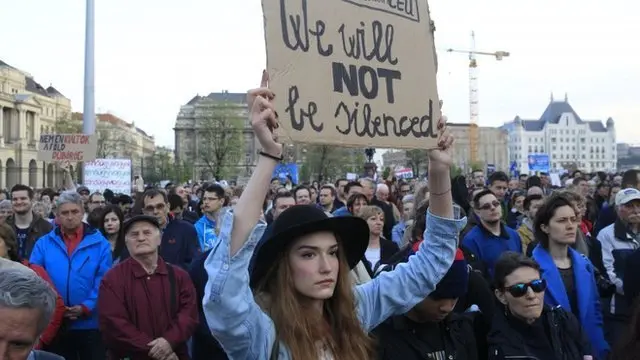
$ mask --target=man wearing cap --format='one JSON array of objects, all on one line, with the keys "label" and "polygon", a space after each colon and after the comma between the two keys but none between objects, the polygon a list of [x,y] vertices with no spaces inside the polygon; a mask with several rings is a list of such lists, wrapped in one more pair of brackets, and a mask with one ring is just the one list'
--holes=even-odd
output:
[{"label": "man wearing cap", "polygon": [[[378,359],[383,360],[401,359],[405,360],[422,359],[476,359],[482,351],[478,348],[475,336],[473,322],[478,313],[457,314],[453,312],[459,299],[466,294],[469,280],[469,270],[461,250],[458,249],[455,259],[450,269],[434,290],[427,298],[403,315],[393,316],[374,329],[373,333],[378,340]],[[382,271],[390,271],[397,265],[408,261],[408,257],[403,257],[394,264],[389,265]]]},{"label": "man wearing cap", "polygon": [[198,316],[195,289],[187,273],[179,267],[165,262],[158,252],[161,242],[160,226],[155,216],[140,215],[132,218],[124,224],[125,241],[130,257],[116,266],[105,275],[100,286],[98,305],[100,309],[99,322],[105,343],[111,358],[137,360],[182,360],[190,359],[188,352],[187,343],[198,325]]},{"label": "man wearing cap", "polygon": [[625,270],[627,259],[639,246],[640,242],[640,190],[633,188],[626,188],[621,190],[616,194],[615,203],[617,218],[614,223],[604,228],[598,233],[597,238],[602,243],[602,256],[604,265],[610,280],[616,287],[616,292],[610,302],[610,306],[603,306],[605,335],[609,343],[615,343],[626,329],[626,325],[630,317],[630,312],[624,290],[625,276]]}]

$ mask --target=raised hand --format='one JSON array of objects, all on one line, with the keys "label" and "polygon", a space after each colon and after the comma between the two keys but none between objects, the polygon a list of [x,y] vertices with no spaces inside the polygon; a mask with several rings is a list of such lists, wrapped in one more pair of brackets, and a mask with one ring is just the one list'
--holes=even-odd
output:
[{"label": "raised hand", "polygon": [[437,148],[433,149],[429,153],[430,167],[437,166],[450,167],[453,162],[453,156],[452,152],[454,139],[450,133],[446,124],[447,120],[446,116],[444,116],[439,119],[437,126],[438,132],[438,137]]},{"label": "raised hand", "polygon": [[250,107],[250,112],[251,124],[255,134],[259,141],[264,152],[268,153],[276,157],[280,157],[282,153],[282,145],[277,142],[274,130],[279,126],[274,106],[271,100],[276,96],[268,87],[268,74],[264,70],[261,82],[261,88],[250,90],[247,94],[247,102]]}]

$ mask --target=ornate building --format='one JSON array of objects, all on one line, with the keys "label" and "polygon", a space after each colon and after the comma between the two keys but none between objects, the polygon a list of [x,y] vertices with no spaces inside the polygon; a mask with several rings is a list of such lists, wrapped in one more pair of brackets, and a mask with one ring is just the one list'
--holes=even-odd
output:
[{"label": "ornate building", "polygon": [[[153,136],[149,135],[141,129],[135,126],[134,122],[130,123],[112,114],[105,113],[103,114],[96,114],[97,121],[96,126],[96,132],[98,135],[98,141],[97,158],[114,158],[131,159],[132,163],[132,174],[137,175],[142,174],[145,163],[156,152],[155,140]],[[72,113],[72,120],[81,126],[83,113]]]},{"label": "ornate building", "polygon": [[528,155],[539,154],[548,154],[551,171],[574,168],[588,172],[603,171],[612,171],[616,169],[617,161],[616,133],[613,119],[609,117],[606,121],[598,120],[586,120],[581,118],[568,102],[568,98],[566,94],[563,100],[555,100],[552,93],[550,102],[539,119],[523,119],[517,116],[510,122],[506,123],[503,127],[509,134],[509,148],[510,160],[516,163],[519,170],[523,173],[529,172],[528,163]]},{"label": "ornate building", "polygon": [[175,138],[175,156],[176,164],[181,165],[187,163],[193,165],[193,179],[204,179],[211,176],[208,172],[207,165],[203,158],[204,145],[198,145],[205,140],[203,134],[206,130],[208,118],[223,113],[230,117],[230,121],[240,124],[243,151],[237,162],[225,165],[232,168],[230,176],[234,178],[248,176],[256,165],[258,144],[250,125],[248,117],[248,112],[245,93],[231,93],[224,91],[220,93],[212,93],[206,96],[196,96],[180,108],[174,128]]},{"label": "ornate building", "polygon": [[30,74],[11,66],[0,60],[0,188],[9,189],[14,185],[20,183],[35,187],[56,187],[62,184],[63,175],[53,163],[49,164],[37,161],[37,145],[41,133],[47,126],[51,127],[57,119],[67,117],[71,112],[71,101],[52,86],[46,88],[36,82]]}]

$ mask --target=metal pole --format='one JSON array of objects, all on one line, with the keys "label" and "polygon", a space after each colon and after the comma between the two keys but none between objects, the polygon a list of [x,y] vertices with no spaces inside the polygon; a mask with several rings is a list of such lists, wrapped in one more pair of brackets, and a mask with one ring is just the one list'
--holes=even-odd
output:
[{"label": "metal pole", "polygon": [[[95,115],[95,28],[95,5],[94,0],[86,0],[85,50],[84,87],[83,129],[83,134],[92,135],[95,133],[96,122]],[[81,181],[84,182],[84,168],[81,163],[82,177]]]}]

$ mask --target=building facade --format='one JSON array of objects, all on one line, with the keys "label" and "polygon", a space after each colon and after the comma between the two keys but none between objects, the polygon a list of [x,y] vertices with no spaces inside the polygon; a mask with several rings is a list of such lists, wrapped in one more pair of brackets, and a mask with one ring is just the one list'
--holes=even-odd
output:
[{"label": "building facade", "polygon": [[[101,114],[96,114],[96,134],[98,135],[97,158],[108,158],[131,159],[132,165],[132,175],[141,175],[145,166],[156,151],[155,140],[153,136],[148,134],[141,129],[135,126],[135,122],[128,122],[112,114],[106,113]],[[83,113],[72,113],[72,121],[76,123],[79,129],[81,126]]]},{"label": "building facade", "polygon": [[551,101],[539,119],[526,120],[516,116],[514,120],[505,124],[503,128],[508,132],[510,161],[514,162],[521,173],[529,173],[528,156],[536,154],[547,154],[549,158],[549,164],[551,172],[565,169],[579,169],[586,172],[605,171],[612,171],[616,170],[617,158],[616,136],[613,118],[608,118],[605,123],[599,120],[583,120],[574,110],[569,103],[566,95],[563,101],[555,101],[552,94]]},{"label": "building facade", "polygon": [[224,165],[231,168],[230,174],[233,178],[250,176],[256,164],[259,145],[250,125],[245,93],[231,93],[224,91],[220,93],[212,93],[206,96],[196,96],[180,108],[174,128],[175,138],[175,156],[176,164],[191,164],[193,169],[193,180],[208,180],[211,176],[202,152],[207,146],[197,146],[206,139],[203,132],[210,131],[207,127],[211,117],[220,114],[230,117],[229,121],[239,124],[242,140],[242,150],[237,162]]},{"label": "building facade", "polygon": [[[470,164],[470,125],[461,123],[449,123],[448,126],[451,134],[455,139],[453,152],[454,156],[454,165],[466,172],[470,172],[472,166],[478,166],[481,164],[484,169],[488,165],[493,165],[496,170],[506,171],[509,169],[508,142],[508,133],[502,129],[490,127],[479,127],[478,158],[478,164]],[[405,151],[401,150],[390,150],[382,155],[383,161],[385,167],[389,166],[393,169],[406,167],[408,162]],[[427,163],[425,160],[425,168]]]},{"label": "building facade", "polygon": [[37,146],[40,135],[47,127],[52,127],[57,119],[66,117],[71,114],[71,101],[52,86],[46,88],[36,82],[30,74],[7,64],[0,60],[0,188],[9,189],[14,185],[20,183],[36,188],[43,187],[59,187],[63,181],[63,174],[55,164],[37,161]]}]

